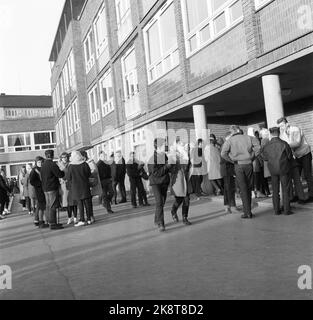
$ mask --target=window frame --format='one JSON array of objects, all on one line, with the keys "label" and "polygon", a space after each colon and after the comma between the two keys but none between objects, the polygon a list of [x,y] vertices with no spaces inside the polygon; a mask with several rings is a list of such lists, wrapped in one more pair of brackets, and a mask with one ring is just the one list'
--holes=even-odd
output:
[{"label": "window frame", "polygon": [[73,118],[74,132],[77,132],[81,127],[80,119],[79,115],[78,102],[76,98],[71,105],[72,108]]},{"label": "window frame", "polygon": [[275,1],[273,0],[254,0],[255,6],[255,11],[257,11],[263,8],[271,2]]},{"label": "window frame", "polygon": [[72,110],[71,105],[67,110],[66,112],[67,118],[68,132],[69,136],[72,136],[74,132],[73,127],[73,121]]},{"label": "window frame", "polygon": [[[108,51],[108,28],[106,12],[106,7],[104,2],[103,2],[94,20],[93,25],[95,37],[94,36],[95,41],[96,53],[96,58],[99,58],[107,49]],[[104,39],[98,39],[98,30],[97,25],[98,21],[103,22],[104,22],[105,26],[105,30],[101,30],[105,33],[105,35]]]},{"label": "window frame", "polygon": [[[110,68],[102,77],[99,82],[100,88],[100,93],[101,107],[102,117],[104,117],[108,115],[114,111],[115,107],[114,103],[113,82],[112,75],[112,71]],[[104,82],[108,82],[111,84],[112,92],[112,97],[105,102],[104,103],[103,91],[104,89],[103,84]],[[109,86],[106,86],[105,88],[107,97],[109,97]]]},{"label": "window frame", "polygon": [[[94,65],[95,63],[95,59],[94,55],[92,39],[93,39],[93,31],[92,26],[87,33],[84,39],[83,43],[84,53],[84,57],[86,69],[86,74],[88,74]],[[88,60],[86,48],[87,49],[88,48],[89,54],[89,58]]]},{"label": "window frame", "polygon": [[67,61],[68,65],[69,79],[69,85],[72,90],[76,90],[76,78],[75,65],[75,61],[74,57],[73,48],[69,53]]},{"label": "window frame", "polygon": [[[88,92],[88,98],[89,108],[91,120],[91,125],[93,125],[99,121],[100,121],[100,110],[98,104],[98,94],[97,94],[99,90],[97,85],[96,83]],[[94,107],[94,111],[92,110],[92,106],[91,99],[93,99]],[[92,96],[93,98],[90,97]]]},{"label": "window frame", "polygon": [[[131,4],[130,0],[115,0],[115,5],[117,21],[117,26],[118,42],[120,46],[127,38],[131,33],[133,29],[132,15],[131,12]],[[127,2],[127,9],[124,11],[122,17],[119,8],[122,8],[122,6],[118,6],[123,3],[123,1]],[[126,27],[130,27],[127,30]]]},{"label": "window frame", "polygon": [[[242,0],[228,0],[214,12],[212,6],[212,0],[207,0],[208,13],[207,18],[193,28],[192,30],[188,31],[188,21],[187,0],[181,0],[183,21],[184,31],[184,37],[185,41],[186,53],[187,58],[188,58],[195,54],[227,32],[239,24],[245,19],[242,13],[242,16],[234,20],[231,19],[231,9],[236,3],[240,1],[242,6]],[[219,31],[220,32],[215,32],[214,27],[214,23],[218,17],[225,13],[225,28]],[[209,27],[210,35],[209,39],[201,42],[201,31],[208,27]],[[190,41],[195,37],[197,46],[194,50],[191,50],[190,45]]]},{"label": "window frame", "polygon": [[[161,18],[164,13],[168,10],[171,5],[173,6],[174,14],[175,16],[175,9],[173,0],[168,0],[161,8],[144,28],[143,30],[144,36],[145,52],[147,64],[148,83],[150,84],[156,81],[169,72],[178,66],[180,62],[179,57],[178,38],[176,37],[176,45],[172,47],[166,51],[164,51],[163,46],[162,28],[161,23]],[[150,52],[148,32],[152,28],[154,24],[158,24],[157,25],[158,34],[160,43],[159,43],[161,54],[161,58],[152,63],[150,61]],[[170,61],[170,68],[166,69],[165,63],[169,57]],[[162,69],[161,73],[157,74],[158,71],[157,67],[161,64]],[[178,54],[178,58],[175,62],[175,54]],[[153,70],[155,70],[155,77],[152,77]],[[176,20],[175,22],[175,29],[176,27]],[[177,36],[177,28],[176,30],[176,34]]]}]

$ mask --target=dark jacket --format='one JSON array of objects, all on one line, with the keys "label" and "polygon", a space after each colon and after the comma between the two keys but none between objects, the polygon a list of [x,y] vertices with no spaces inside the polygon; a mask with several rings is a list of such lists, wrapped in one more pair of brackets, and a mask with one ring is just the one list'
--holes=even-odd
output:
[{"label": "dark jacket", "polygon": [[8,187],[6,182],[4,178],[0,175],[0,203],[4,204],[4,203],[8,201],[8,193],[10,193],[9,187]]},{"label": "dark jacket", "polygon": [[91,194],[89,182],[89,178],[91,177],[91,171],[89,166],[85,161],[84,163],[76,165],[72,164],[68,167],[67,179],[71,185],[72,196],[73,200],[79,201],[80,200],[88,199],[92,197]]},{"label": "dark jacket", "polygon": [[44,192],[54,191],[58,191],[59,187],[59,178],[63,178],[65,174],[64,172],[59,169],[58,165],[48,158],[43,164],[41,169],[42,187]]},{"label": "dark jacket", "polygon": [[102,184],[105,180],[112,179],[111,170],[111,166],[103,161],[101,160],[100,159],[97,163],[98,173],[99,171],[99,176],[101,183]]},{"label": "dark jacket", "polygon": [[290,172],[291,168],[292,160],[293,156],[292,151],[289,145],[284,141],[277,137],[278,138],[274,138],[264,146],[262,147],[261,154],[262,158],[266,161],[268,161],[268,167],[271,175],[286,175]]},{"label": "dark jacket", "polygon": [[124,158],[123,158],[117,163],[114,161],[111,166],[111,170],[112,176],[113,181],[122,181],[125,179],[126,171],[126,163]]},{"label": "dark jacket", "polygon": [[136,178],[140,177],[140,167],[138,163],[139,162],[134,162],[131,160],[129,160],[126,166],[126,170],[127,174],[130,178]]},{"label": "dark jacket", "polygon": [[153,156],[150,159],[148,163],[148,168],[150,185],[169,185],[170,181],[169,170],[170,172],[171,167],[172,166],[168,164],[168,159],[165,153],[161,154],[155,151]]},{"label": "dark jacket", "polygon": [[46,202],[44,193],[42,188],[41,173],[41,168],[36,167],[32,169],[32,170],[30,173],[30,183],[35,189],[36,197],[39,203],[44,203]]},{"label": "dark jacket", "polygon": [[235,176],[235,171],[234,164],[225,160],[224,158],[221,158],[220,166],[221,170],[221,175],[224,179],[224,177]]}]

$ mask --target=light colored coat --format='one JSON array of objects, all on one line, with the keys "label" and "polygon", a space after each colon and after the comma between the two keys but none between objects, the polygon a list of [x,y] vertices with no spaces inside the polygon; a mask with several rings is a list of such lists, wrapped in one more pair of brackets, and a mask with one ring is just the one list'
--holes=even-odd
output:
[{"label": "light colored coat", "polygon": [[209,180],[217,180],[222,179],[221,170],[221,157],[220,150],[216,147],[211,144],[207,146],[206,147],[204,151],[204,155],[207,165],[207,171]]}]

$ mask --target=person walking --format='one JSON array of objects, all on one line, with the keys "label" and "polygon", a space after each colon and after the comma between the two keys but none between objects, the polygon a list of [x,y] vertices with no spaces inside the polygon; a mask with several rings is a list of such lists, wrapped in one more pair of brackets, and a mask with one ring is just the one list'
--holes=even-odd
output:
[{"label": "person walking", "polygon": [[[34,224],[40,228],[48,228],[49,224],[45,223],[44,218],[44,216],[46,208],[46,201],[44,192],[42,188],[42,185],[41,170],[44,160],[45,159],[39,156],[35,158],[35,165],[30,174],[30,184],[34,187],[37,201],[37,205],[36,207],[34,220]],[[46,221],[48,220],[46,217]]]},{"label": "person walking", "polygon": [[97,166],[101,185],[102,189],[102,203],[108,214],[113,214],[114,212],[112,211],[111,204],[114,193],[112,185],[111,165],[107,162],[105,152],[101,151],[99,155],[99,161],[97,162]]},{"label": "person walking", "polygon": [[3,178],[3,180],[7,188],[8,192],[9,195],[7,197],[4,206],[2,214],[4,216],[10,214],[9,207],[11,195],[13,194],[13,190],[11,186],[10,185],[9,179],[6,177],[6,173],[5,170],[1,169],[0,174]]},{"label": "person walking", "polygon": [[204,152],[205,158],[206,164],[207,162],[208,176],[209,180],[213,187],[217,196],[222,195],[223,193],[223,188],[221,180],[222,178],[221,173],[221,169],[220,165],[221,161],[221,152],[217,145],[217,140],[215,135],[214,134],[210,134],[210,141],[209,145],[206,146]]},{"label": "person walking", "polygon": [[193,192],[195,193],[196,197],[200,198],[203,194],[202,190],[201,185],[203,181],[203,176],[206,170],[205,165],[205,161],[203,151],[203,141],[202,139],[198,139],[197,144],[197,146],[191,150],[190,158],[192,167],[191,168],[191,181]]},{"label": "person walking", "polygon": [[127,162],[126,169],[127,174],[129,178],[130,184],[131,201],[132,205],[133,208],[137,208],[137,192],[138,190],[138,194],[139,206],[147,206],[148,204],[147,198],[142,181],[142,175],[143,175],[142,171],[144,164],[142,163],[138,160],[136,158],[135,152],[131,152],[129,161]]},{"label": "person walking", "polygon": [[33,214],[32,207],[32,205],[30,195],[30,187],[29,178],[29,174],[31,170],[31,166],[28,164],[25,169],[25,173],[22,178],[21,183],[23,186],[23,197],[25,198],[25,202],[27,210],[28,210],[28,214],[31,215]]},{"label": "person walking", "polygon": [[114,156],[114,161],[112,164],[112,177],[113,181],[114,199],[114,203],[117,204],[117,185],[121,196],[121,200],[119,202],[120,204],[128,202],[127,201],[125,185],[126,168],[126,164],[125,160],[122,155],[121,151],[117,151]]},{"label": "person walking", "polygon": [[2,170],[1,169],[0,180],[0,220],[2,220],[4,216],[3,215],[5,204],[8,200],[9,199],[10,191],[5,180],[3,176],[6,173]]},{"label": "person walking", "polygon": [[236,178],[237,180],[243,205],[243,209],[244,213],[242,216],[243,219],[249,219],[253,218],[252,210],[252,202],[253,180],[253,160],[259,155],[260,151],[260,146],[259,141],[252,137],[245,135],[241,134],[239,126],[232,125],[230,129],[232,136],[229,140],[227,140],[223,146],[221,155],[225,160],[229,162],[234,163],[235,167]]},{"label": "person walking", "polygon": [[42,187],[45,194],[46,202],[46,212],[48,220],[50,226],[50,230],[54,230],[63,229],[62,224],[59,224],[57,220],[57,211],[60,207],[59,192],[59,185],[60,187],[59,179],[64,177],[65,173],[59,169],[58,165],[53,162],[54,156],[54,150],[46,150],[45,153],[46,159],[43,164],[41,169]]},{"label": "person walking", "polygon": [[74,226],[77,222],[77,218],[78,210],[77,203],[74,199],[73,201],[72,193],[72,189],[71,184],[67,179],[68,170],[70,165],[70,154],[63,152],[60,157],[60,160],[58,164],[61,170],[64,171],[65,175],[64,177],[60,179],[60,188],[61,204],[63,208],[66,208],[68,216],[67,226],[73,223],[74,223]]},{"label": "person walking", "polygon": [[309,196],[306,202],[313,202],[313,187],[312,164],[312,155],[311,148],[303,132],[299,127],[290,125],[287,119],[284,117],[277,120],[277,123],[280,128],[281,139],[287,142],[290,146],[292,150],[296,160],[297,168],[293,170],[299,170],[299,178],[297,174],[294,176],[295,180],[295,185],[298,196],[303,194],[300,187],[299,179],[303,171],[303,174],[307,183]]},{"label": "person walking", "polygon": [[[227,161],[223,158],[221,157],[220,163],[221,173],[222,178],[223,176],[224,184],[224,200],[225,212],[228,214],[236,213],[240,211],[239,210],[236,205],[236,190],[235,171],[234,164],[231,162]],[[227,132],[226,137],[225,135],[225,140],[221,146],[222,148],[224,144],[224,143],[230,139],[232,135],[231,136],[231,132]]]},{"label": "person walking", "polygon": [[153,156],[149,159],[148,163],[149,181],[154,193],[156,203],[155,214],[155,218],[154,220],[160,232],[165,232],[164,209],[165,203],[166,203],[168,187],[169,187],[170,179],[169,173],[171,168],[171,166],[168,162],[167,156],[165,152],[165,139],[159,138],[154,139],[154,152]]},{"label": "person walking", "polygon": [[[74,227],[78,227],[92,224],[91,220],[93,208],[92,205],[92,199],[89,182],[89,178],[91,177],[91,170],[79,151],[74,151],[71,153],[70,164],[66,178],[71,185],[73,200],[77,201],[80,218],[79,222]],[[86,211],[87,223],[85,217],[85,210]]]},{"label": "person walking", "polygon": [[261,156],[264,160],[268,161],[268,167],[270,171],[271,175],[273,192],[273,197],[272,197],[274,209],[276,215],[280,215],[282,212],[280,205],[280,184],[282,188],[283,210],[285,215],[289,215],[292,214],[290,207],[290,201],[288,189],[289,180],[290,176],[290,172],[292,168],[292,163],[291,161],[293,157],[292,151],[288,143],[280,139],[280,130],[278,127],[270,128],[271,139],[266,145],[262,147],[261,152]]},{"label": "person walking", "polygon": [[23,211],[27,211],[26,204],[26,202],[24,194],[24,188],[22,183],[23,179],[26,174],[26,166],[22,166],[18,175],[18,180],[17,182],[19,191],[20,199],[19,201],[22,206],[23,210]]},{"label": "person walking", "polygon": [[170,179],[171,192],[175,197],[175,201],[172,207],[171,212],[173,220],[176,223],[180,222],[177,213],[180,206],[182,205],[182,219],[183,223],[187,226],[191,226],[191,222],[188,219],[190,202],[191,186],[189,179],[190,173],[191,163],[187,153],[184,149],[184,146],[180,138],[176,139],[175,147],[172,154],[169,156],[170,160],[173,164],[170,170]]}]

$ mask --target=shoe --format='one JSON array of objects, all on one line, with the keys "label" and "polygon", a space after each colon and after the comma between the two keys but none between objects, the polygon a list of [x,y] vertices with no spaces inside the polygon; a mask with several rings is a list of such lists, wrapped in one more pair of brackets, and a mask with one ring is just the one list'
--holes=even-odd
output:
[{"label": "shoe", "polygon": [[158,226],[159,232],[165,232],[165,226],[164,225],[160,225]]},{"label": "shoe", "polygon": [[57,224],[55,225],[50,225],[50,230],[59,230],[64,229],[62,225]]},{"label": "shoe", "polygon": [[93,223],[91,221],[87,221],[87,225],[91,225]]},{"label": "shoe", "polygon": [[294,203],[299,201],[299,198],[295,196],[295,197],[290,200],[290,203]]},{"label": "shoe", "polygon": [[94,217],[91,217],[91,222],[93,223],[97,222],[96,221]]},{"label": "shoe", "polygon": [[252,214],[248,215],[244,214],[240,217],[243,219],[252,219],[254,216]]},{"label": "shoe", "polygon": [[67,224],[68,225],[69,225],[73,222],[73,218],[69,218]]},{"label": "shoe", "polygon": [[73,221],[75,225],[78,221],[77,218],[74,218]]},{"label": "shoe", "polygon": [[173,213],[175,214],[172,214],[172,218],[175,223],[178,223],[179,222],[179,218],[178,218],[177,214]]},{"label": "shoe", "polygon": [[193,224],[187,219],[189,218],[185,217],[183,219],[183,223],[187,226],[189,226]]},{"label": "shoe", "polygon": [[135,205],[132,206],[133,209],[137,209],[137,206]]},{"label": "shoe", "polygon": [[115,213],[111,210],[108,210],[107,213],[109,214],[113,214]]},{"label": "shoe", "polygon": [[41,229],[49,228],[49,224],[43,223],[44,222],[39,222],[39,226],[37,226]]},{"label": "shoe", "polygon": [[313,197],[309,197],[306,201],[306,203],[312,203],[313,201]]},{"label": "shoe", "polygon": [[85,224],[87,223],[81,221],[79,222],[76,224],[75,223],[75,227],[79,227],[87,225]]},{"label": "shoe", "polygon": [[293,215],[295,213],[291,211],[288,212],[284,213],[284,215],[289,216],[289,215]]},{"label": "shoe", "polygon": [[34,221],[34,224],[37,228],[39,225],[39,221]]},{"label": "shoe", "polygon": [[279,212],[275,212],[275,215],[281,215],[282,213],[282,211],[277,211]]},{"label": "shoe", "polygon": [[145,207],[148,207],[152,205],[149,203],[144,204]]}]

